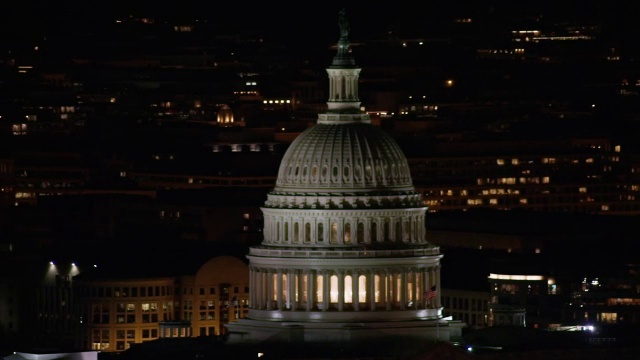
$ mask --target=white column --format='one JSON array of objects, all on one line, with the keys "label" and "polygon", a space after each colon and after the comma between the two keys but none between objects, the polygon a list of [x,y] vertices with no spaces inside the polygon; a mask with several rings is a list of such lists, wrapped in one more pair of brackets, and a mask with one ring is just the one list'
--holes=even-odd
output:
[{"label": "white column", "polygon": [[331,272],[327,270],[323,270],[323,311],[327,311],[329,309],[330,305],[330,280]]},{"label": "white column", "polygon": [[393,277],[391,272],[387,269],[386,271],[385,278],[385,300],[386,310],[391,310],[392,294],[391,290],[392,286]]},{"label": "white column", "polygon": [[267,283],[266,294],[267,295],[266,308],[268,310],[272,310],[273,298],[273,281],[272,270],[268,269],[266,273],[267,278],[266,285]]},{"label": "white column", "polygon": [[406,270],[404,267],[401,271],[400,276],[400,280],[401,284],[400,289],[400,308],[401,310],[405,310],[407,302],[407,292],[408,288],[407,283],[407,275]]},{"label": "white column", "polygon": [[287,301],[286,308],[292,311],[296,311],[297,304],[295,290],[296,281],[295,270],[290,269],[287,274],[288,278],[287,279],[287,288],[286,293]]},{"label": "white column", "polygon": [[374,311],[376,307],[375,302],[375,272],[371,270],[367,270],[367,282],[369,291],[368,292],[367,297],[369,301],[371,311]]},{"label": "white column", "polygon": [[256,292],[250,289],[256,289],[255,282],[254,284],[255,279],[254,272],[255,271],[253,267],[249,266],[249,286],[250,290],[249,297],[249,307],[251,308],[255,308],[255,303],[256,305],[255,298]]},{"label": "white column", "polygon": [[440,306],[441,307],[440,301],[441,287],[440,266],[437,266],[436,269],[436,277],[437,281],[436,286],[436,292],[435,303],[439,309]]},{"label": "white column", "polygon": [[359,276],[358,271],[354,269],[351,273],[352,275],[352,299],[353,307],[354,311],[359,311]]},{"label": "white column", "polygon": [[313,270],[308,270],[307,273],[307,296],[306,311],[311,311],[313,306],[314,300],[314,287],[313,285],[315,273]]},{"label": "white column", "polygon": [[340,269],[339,271],[338,269],[338,311],[343,311],[344,309],[344,270]]},{"label": "white column", "polygon": [[283,273],[281,269],[276,270],[276,293],[277,309],[282,311],[283,307]]},{"label": "white column", "polygon": [[425,306],[425,308],[428,308],[425,296],[424,295],[426,292],[430,287],[430,268],[424,268],[423,271],[423,291],[422,293],[423,297],[422,297],[424,301],[423,302]]},{"label": "white column", "polygon": [[304,281],[303,283],[304,278],[304,274],[302,270],[297,270],[297,283],[298,281],[297,292],[298,292],[296,302],[296,308],[298,309],[302,309],[303,299],[303,292],[305,292]]},{"label": "white column", "polygon": [[254,278],[253,285],[250,289],[253,300],[252,308],[259,309],[261,308],[260,295],[260,284],[259,280],[260,274],[259,269],[255,268],[254,269]]},{"label": "white column", "polygon": [[419,271],[417,268],[413,268],[412,271],[413,287],[413,291],[412,296],[413,304],[412,308],[417,310],[418,306],[418,296],[419,282],[420,278]]}]

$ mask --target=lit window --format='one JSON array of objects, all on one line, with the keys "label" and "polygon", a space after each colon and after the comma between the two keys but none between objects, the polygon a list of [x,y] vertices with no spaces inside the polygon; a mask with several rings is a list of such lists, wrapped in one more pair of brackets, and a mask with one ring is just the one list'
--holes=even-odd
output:
[{"label": "lit window", "polygon": [[497,159],[496,161],[498,165],[504,165],[504,159]]}]

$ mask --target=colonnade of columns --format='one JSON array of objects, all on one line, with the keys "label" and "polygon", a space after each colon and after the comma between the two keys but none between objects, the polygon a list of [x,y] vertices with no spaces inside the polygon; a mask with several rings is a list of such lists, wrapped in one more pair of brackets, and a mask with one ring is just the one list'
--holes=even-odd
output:
[{"label": "colonnade of columns", "polygon": [[409,310],[441,307],[439,294],[430,300],[426,296],[426,291],[435,285],[438,292],[440,285],[440,266],[427,267],[358,269],[298,269],[266,268],[250,266],[250,307],[254,309],[289,311],[344,311]]},{"label": "colonnade of columns", "polygon": [[350,244],[368,244],[389,241],[419,243],[423,241],[425,235],[424,218],[424,212],[416,215],[341,218],[323,217],[308,218],[297,216],[273,216],[265,212],[264,243],[295,244],[333,244],[337,245]]},{"label": "colonnade of columns", "polygon": [[360,69],[342,69],[338,70],[332,69],[328,69],[329,77],[329,88],[330,92],[329,97],[329,101],[358,101],[358,82]]}]

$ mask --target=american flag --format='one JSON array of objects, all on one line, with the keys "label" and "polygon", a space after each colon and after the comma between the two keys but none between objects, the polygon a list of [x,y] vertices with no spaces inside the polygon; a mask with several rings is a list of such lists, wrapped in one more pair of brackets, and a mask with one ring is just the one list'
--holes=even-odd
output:
[{"label": "american flag", "polygon": [[437,294],[436,285],[433,285],[432,287],[425,292],[425,296],[426,300],[429,300],[435,297],[436,297]]}]

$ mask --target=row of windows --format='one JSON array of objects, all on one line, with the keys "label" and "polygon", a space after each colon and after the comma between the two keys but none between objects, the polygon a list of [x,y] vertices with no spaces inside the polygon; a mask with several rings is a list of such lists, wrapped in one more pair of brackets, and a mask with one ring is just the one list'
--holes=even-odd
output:
[{"label": "row of windows", "polygon": [[[460,159],[458,158],[450,160],[431,159],[427,160],[423,159],[407,159],[411,169],[434,169],[455,168],[464,169],[470,167],[485,167],[494,165],[499,166],[503,166],[509,164],[517,166],[519,165],[554,164],[576,164],[585,163],[589,164],[594,163],[596,159],[604,161],[618,162],[620,160],[619,156],[609,156],[604,150],[597,159],[591,154],[576,155],[569,157],[558,158],[554,157],[516,158],[484,158]],[[590,148],[602,147],[600,145],[595,145]],[[616,152],[620,152],[620,147],[616,147]]]},{"label": "row of windows", "polygon": [[154,297],[172,295],[174,290],[173,287],[167,286],[141,286],[139,287],[135,286],[133,287],[80,287],[79,290],[81,296],[88,297],[97,297],[101,298],[108,297]]},{"label": "row of windows", "polygon": [[[138,287],[86,287],[79,290],[82,296],[103,298],[107,297],[155,297],[173,295],[177,295],[180,293],[180,289],[169,286],[142,286]],[[198,290],[199,295],[215,295],[217,292],[217,287],[200,287]],[[182,295],[194,295],[194,287],[182,287]],[[220,291],[222,295],[228,294],[230,290],[228,286],[221,286]],[[233,293],[237,294],[240,293],[240,286],[233,286]],[[244,294],[249,292],[248,286],[244,286]]]},{"label": "row of windows", "polygon": [[[131,345],[135,343],[137,329],[133,329],[119,330],[121,329],[115,331],[115,349],[121,351],[129,349]],[[109,330],[106,329],[102,330],[92,330],[91,349],[99,351],[108,351],[110,348],[110,335],[112,334]],[[139,330],[143,341],[153,340],[158,338],[159,333],[158,329],[155,328],[151,329],[143,329]]]},{"label": "row of windows", "polygon": [[[351,178],[351,164],[345,164],[341,167],[337,165],[331,166],[331,171],[329,174],[329,166],[325,164],[321,166],[320,170],[318,169],[319,165],[313,164],[310,169],[308,165],[293,165],[289,164],[286,174],[287,181],[303,181],[308,177],[312,183],[321,183],[336,182],[340,180],[340,177],[347,181]],[[410,176],[407,166],[402,162],[397,164],[393,162],[389,163],[382,161],[382,164],[371,164],[368,159],[363,167],[357,162],[353,167],[353,176],[357,182],[363,176],[366,181],[372,181],[374,176],[380,183],[384,179],[405,179]],[[302,174],[302,180],[300,177],[300,171]]]},{"label": "row of windows", "polygon": [[[412,239],[420,238],[422,231],[422,217],[414,217],[408,219],[393,221],[386,218],[382,220],[382,229],[378,228],[378,221],[371,221],[370,228],[366,229],[369,233],[365,237],[365,224],[363,221],[353,220],[357,223],[354,235],[352,231],[351,222],[345,222],[341,229],[339,224],[334,222],[330,224],[329,230],[325,232],[325,223],[318,221],[316,233],[316,243],[324,243],[327,236],[330,244],[339,244],[338,240],[342,234],[342,243],[352,243],[352,234],[356,239],[357,243],[373,243],[393,239],[397,241],[408,241]],[[267,236],[266,241],[272,240],[277,242],[294,243],[299,243],[302,239],[304,243],[310,243],[312,238],[311,224],[307,221],[301,226],[301,222],[293,220],[293,229],[290,228],[290,221],[284,220],[275,222],[275,228],[271,227],[272,223],[267,222],[267,228],[265,232]]]},{"label": "row of windows", "polygon": [[484,314],[471,314],[464,312],[449,311],[445,311],[445,316],[451,316],[455,320],[459,320],[465,323],[470,326],[478,326],[483,327],[488,325],[488,315]]},{"label": "row of windows", "polygon": [[[139,322],[146,323],[157,323],[161,318],[165,320],[171,320],[174,306],[172,302],[162,302],[162,314],[159,313],[158,303],[144,303],[137,307],[135,303],[117,303],[115,306],[115,323],[121,324],[124,323],[135,323]],[[109,304],[103,303],[94,303],[91,309],[92,313],[90,319],[93,324],[109,324],[112,318],[110,312]]]},{"label": "row of windows", "polygon": [[477,311],[488,312],[488,301],[481,299],[475,299],[452,297],[443,297],[442,299],[444,308],[453,309],[467,310],[472,311]]}]

